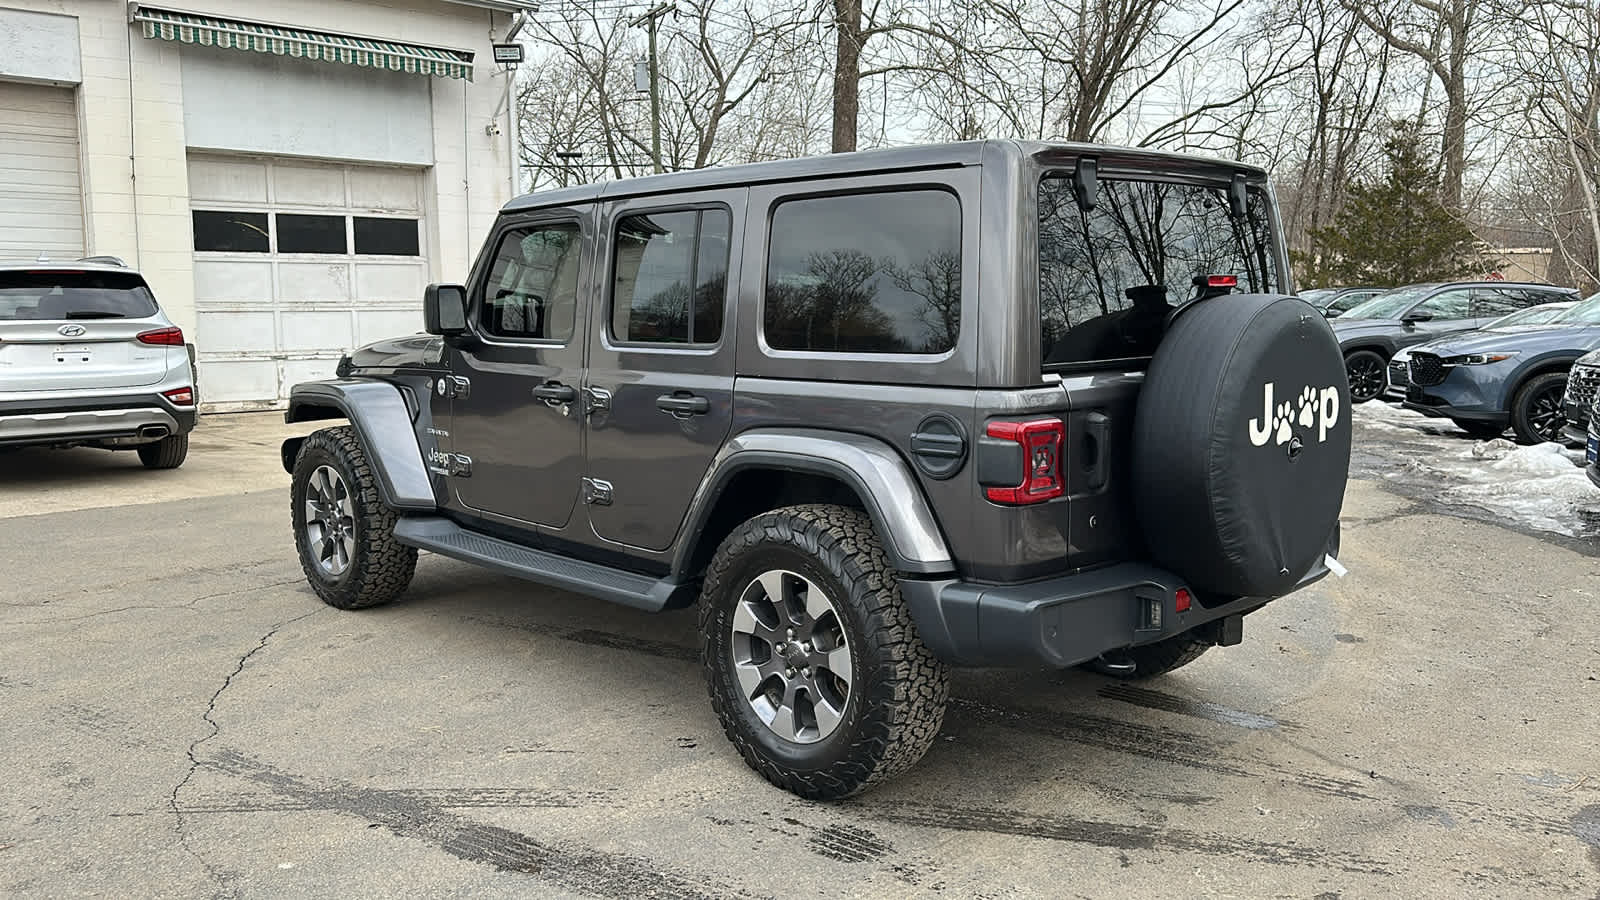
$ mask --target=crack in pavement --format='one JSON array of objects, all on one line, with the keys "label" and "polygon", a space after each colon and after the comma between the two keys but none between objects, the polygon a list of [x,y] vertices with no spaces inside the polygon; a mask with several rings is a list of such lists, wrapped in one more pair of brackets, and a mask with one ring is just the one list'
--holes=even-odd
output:
[{"label": "crack in pavement", "polygon": [[[212,695],[201,717],[210,727],[210,732],[192,741],[187,749],[189,768],[169,794],[169,805],[175,818],[175,828],[182,848],[203,867],[212,881],[230,897],[238,897],[237,890],[228,888],[226,880],[211,862],[192,847],[185,826],[184,810],[180,807],[178,797],[183,788],[191,781],[200,765],[196,752],[199,746],[220,735],[220,725],[213,717],[219,699],[237,676],[241,674],[249,660],[266,647],[269,640],[285,627],[317,614],[320,610],[312,611],[274,625],[255,646],[241,656],[235,666]],[[206,598],[197,598],[193,603]]]},{"label": "crack in pavement", "polygon": [[[5,623],[9,626],[46,625],[75,622],[106,615],[133,610],[176,610],[197,611],[197,604],[204,601],[242,595],[257,591],[299,583],[304,580],[303,577],[200,596],[179,604],[145,605],[134,605],[99,611],[82,615],[59,618],[36,620],[27,620]],[[36,604],[7,604],[7,606],[22,608],[43,606],[56,601],[52,600]]]}]

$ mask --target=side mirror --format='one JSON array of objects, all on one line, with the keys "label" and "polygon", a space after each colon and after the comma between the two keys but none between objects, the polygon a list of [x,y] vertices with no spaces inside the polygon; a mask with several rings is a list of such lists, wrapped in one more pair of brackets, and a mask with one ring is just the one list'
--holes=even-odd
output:
[{"label": "side mirror", "polygon": [[466,331],[466,312],[467,298],[465,286],[451,284],[430,284],[424,291],[424,329],[427,333],[449,337],[461,334]]},{"label": "side mirror", "polygon": [[1336,318],[1340,316],[1342,311],[1331,308],[1323,308],[1322,312],[1325,318]]},{"label": "side mirror", "polygon": [[1408,313],[1402,317],[1401,322],[1404,324],[1411,324],[1430,321],[1434,318],[1433,313],[1419,310]]}]

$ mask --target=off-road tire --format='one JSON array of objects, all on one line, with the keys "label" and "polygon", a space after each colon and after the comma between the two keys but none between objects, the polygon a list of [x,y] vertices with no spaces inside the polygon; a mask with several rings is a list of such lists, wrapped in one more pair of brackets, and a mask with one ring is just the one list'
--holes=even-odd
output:
[{"label": "off-road tire", "polygon": [[[414,574],[418,551],[397,541],[393,533],[398,515],[382,503],[374,473],[354,430],[349,425],[318,430],[304,440],[295,459],[291,488],[291,518],[298,557],[310,585],[323,601],[336,608],[351,610],[381,605],[399,597],[407,588]],[[305,514],[307,489],[312,473],[325,464],[334,468],[349,487],[354,511],[354,547],[350,566],[338,577],[330,577],[319,569],[309,546]]]},{"label": "off-road tire", "polygon": [[1452,419],[1453,423],[1472,437],[1480,439],[1491,439],[1499,437],[1505,430],[1505,426],[1498,426],[1491,423],[1461,419]]},{"label": "off-road tire", "polygon": [[[1357,405],[1383,396],[1388,384],[1387,367],[1389,362],[1380,353],[1370,350],[1356,350],[1344,356],[1347,376],[1350,382],[1350,400],[1352,405]],[[1370,371],[1372,366],[1376,366],[1378,374],[1375,390],[1369,379],[1361,379],[1361,374]]]},{"label": "off-road tire", "polygon": [[[1519,443],[1534,444],[1554,441],[1562,442],[1561,429],[1564,418],[1561,398],[1569,375],[1564,372],[1548,372],[1534,376],[1519,387],[1514,396],[1511,411],[1511,426]],[[1553,432],[1548,434],[1540,434],[1534,418],[1538,412],[1534,407],[1542,397],[1547,401],[1554,396],[1554,410],[1557,417]]]},{"label": "off-road tire", "polygon": [[174,469],[182,465],[186,458],[189,444],[189,434],[170,435],[154,442],[137,446],[137,454],[142,464],[149,469]]},{"label": "off-road tire", "polygon": [[[703,588],[700,621],[709,694],[727,736],[748,764],[771,783],[810,800],[832,800],[850,796],[908,769],[925,755],[941,728],[949,690],[948,669],[924,646],[898,588],[898,578],[867,515],[856,509],[830,505],[801,505],[770,511],[746,521],[723,541],[709,567]],[[826,591],[838,614],[850,649],[853,679],[842,717],[832,733],[813,743],[796,743],[781,738],[763,723],[741,692],[731,654],[733,615],[743,591],[757,576],[778,566],[801,574]]]},{"label": "off-road tire", "polygon": [[1122,680],[1140,680],[1157,676],[1173,671],[1197,660],[1214,645],[1186,634],[1181,634],[1155,643],[1123,649],[1115,654],[1116,661],[1132,662],[1135,666],[1131,671],[1121,667],[1107,666],[1101,659],[1091,663],[1092,668],[1104,675]]}]

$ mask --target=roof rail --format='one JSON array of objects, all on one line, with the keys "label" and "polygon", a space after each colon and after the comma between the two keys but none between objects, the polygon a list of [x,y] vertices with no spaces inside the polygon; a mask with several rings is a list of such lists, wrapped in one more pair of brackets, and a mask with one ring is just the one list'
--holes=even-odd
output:
[{"label": "roof rail", "polygon": [[103,264],[126,268],[127,264],[120,258],[112,255],[98,255],[80,258],[78,262],[86,262]]}]

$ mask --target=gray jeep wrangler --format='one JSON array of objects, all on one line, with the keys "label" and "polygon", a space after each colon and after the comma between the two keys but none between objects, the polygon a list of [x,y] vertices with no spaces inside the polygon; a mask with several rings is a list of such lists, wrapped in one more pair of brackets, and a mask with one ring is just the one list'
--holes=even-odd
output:
[{"label": "gray jeep wrangler", "polygon": [[725,732],[751,766],[774,784],[814,800],[848,796],[915,764],[940,731],[951,666],[1093,666],[1116,678],[1160,675],[1241,638],[1243,617],[1334,569],[1352,431],[1343,358],[1324,316],[1293,296],[1274,200],[1264,171],[1242,165],[1100,146],[993,141],[881,151],[654,176],[524,196],[505,206],[466,284],[428,287],[424,334],[375,343],[344,358],[334,379],[295,386],[286,420],[349,420],[284,444],[296,545],[310,584],[327,603],[346,610],[390,602],[406,591],[420,548],[552,586],[654,612],[699,603],[705,677]]}]

